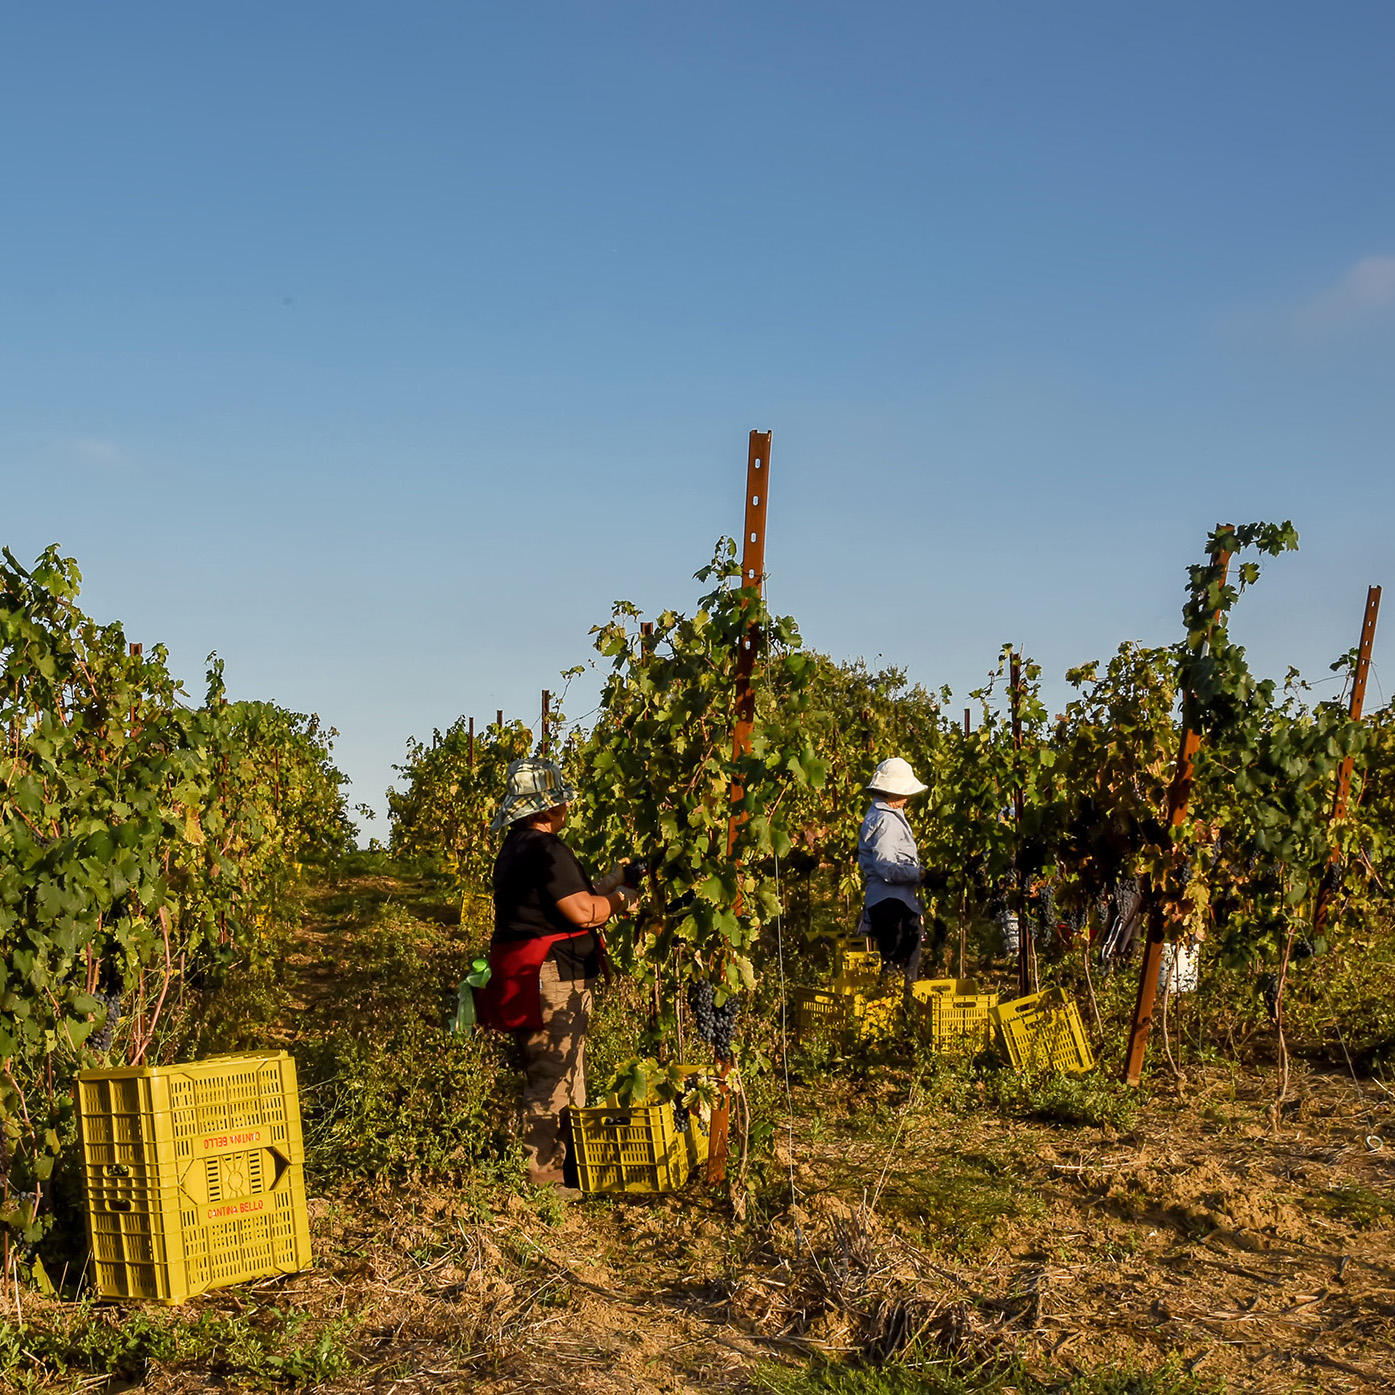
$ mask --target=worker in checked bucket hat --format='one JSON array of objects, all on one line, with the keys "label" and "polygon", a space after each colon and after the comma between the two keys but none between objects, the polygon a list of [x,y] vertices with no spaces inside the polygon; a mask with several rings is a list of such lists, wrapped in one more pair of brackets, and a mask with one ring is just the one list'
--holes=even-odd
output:
[{"label": "worker in checked bucket hat", "polygon": [[917,893],[925,877],[905,808],[909,799],[928,790],[904,758],[893,757],[879,763],[865,789],[872,798],[859,833],[858,862],[865,886],[863,922],[867,933],[875,938],[885,968],[904,972],[907,992],[919,973],[923,932],[922,907]]},{"label": "worker in checked bucket hat", "polygon": [[506,793],[491,826],[505,835],[492,872],[495,924],[490,951],[491,979],[478,994],[477,1011],[480,1024],[511,1033],[520,1049],[525,1077],[522,1104],[522,1143],[532,1184],[566,1186],[562,1111],[586,1105],[584,1050],[594,982],[604,963],[604,944],[598,931],[611,917],[634,906],[639,894],[623,884],[623,867],[594,883],[560,836],[576,794],[555,762],[540,758],[524,758],[508,765]]}]

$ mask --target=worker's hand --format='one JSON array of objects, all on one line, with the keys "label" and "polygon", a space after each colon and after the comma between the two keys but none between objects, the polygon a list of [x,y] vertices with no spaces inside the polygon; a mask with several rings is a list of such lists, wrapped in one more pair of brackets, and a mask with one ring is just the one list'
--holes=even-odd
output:
[{"label": "worker's hand", "polygon": [[641,897],[640,893],[637,889],[626,886],[622,883],[613,889],[614,894],[618,896],[620,903],[620,910],[628,914],[638,907]]},{"label": "worker's hand", "polygon": [[614,891],[622,884],[628,859],[624,859],[616,863],[607,874],[595,882],[595,887],[597,894],[608,895]]}]

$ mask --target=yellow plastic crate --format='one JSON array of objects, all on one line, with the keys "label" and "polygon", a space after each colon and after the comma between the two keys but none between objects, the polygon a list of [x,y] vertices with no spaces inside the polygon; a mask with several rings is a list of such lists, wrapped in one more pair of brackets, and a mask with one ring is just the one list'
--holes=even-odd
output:
[{"label": "yellow plastic crate", "polygon": [[988,1045],[990,1033],[990,1014],[999,1002],[997,994],[956,994],[944,992],[930,994],[922,1006],[923,1019],[928,1026],[932,1046],[936,1051],[967,1050],[980,1050]]},{"label": "yellow plastic crate", "polygon": [[852,950],[839,947],[836,953],[833,986],[836,992],[854,992],[875,988],[879,985],[882,969],[882,961],[879,952]]},{"label": "yellow plastic crate", "polygon": [[1053,1069],[1074,1075],[1087,1073],[1095,1064],[1078,1007],[1060,988],[1053,988],[993,1007],[989,1015],[995,1037],[1016,1069]]},{"label": "yellow plastic crate", "polygon": [[791,1022],[795,1032],[805,1036],[826,1035],[836,1038],[845,1045],[865,1038],[886,1036],[888,1025],[886,1019],[871,1011],[876,1005],[890,1004],[893,1015],[900,1013],[900,989],[877,997],[855,992],[842,992],[799,987],[790,991]]},{"label": "yellow plastic crate", "polygon": [[620,1107],[611,1105],[571,1111],[572,1137],[580,1190],[586,1193],[656,1194],[680,1190],[693,1169],[708,1158],[708,1135],[705,1123],[694,1109],[682,1134],[675,1129],[672,1102],[652,1105]]},{"label": "yellow plastic crate", "polygon": [[207,1290],[308,1267],[311,1260],[303,1177],[304,1157],[294,1060],[279,1051],[220,1057],[167,1067],[131,1067],[81,1072],[77,1084],[78,1122],[96,1290],[102,1299],[141,1299],[176,1304]]},{"label": "yellow plastic crate", "polygon": [[844,1036],[853,1030],[857,1020],[865,1012],[865,996],[855,992],[842,993],[837,991],[801,987],[790,989],[789,1001],[792,1024],[796,1032],[803,1034],[826,1034]]}]

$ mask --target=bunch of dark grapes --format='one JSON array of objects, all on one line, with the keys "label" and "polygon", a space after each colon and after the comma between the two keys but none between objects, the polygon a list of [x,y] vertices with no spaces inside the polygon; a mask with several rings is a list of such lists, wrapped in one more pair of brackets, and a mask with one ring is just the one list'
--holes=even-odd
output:
[{"label": "bunch of dark grapes", "polygon": [[710,1039],[716,1056],[720,1061],[732,1061],[732,1041],[736,1019],[740,1010],[740,1001],[732,995],[722,1005],[713,1009],[713,1035]]},{"label": "bunch of dark grapes", "polygon": [[1257,976],[1256,985],[1263,996],[1271,1022],[1278,1023],[1279,985],[1278,975],[1270,971]]},{"label": "bunch of dark grapes", "polygon": [[691,981],[688,987],[688,1004],[693,1020],[694,1029],[702,1040],[710,1043],[714,1041],[715,1027],[714,989],[712,982],[704,981]]},{"label": "bunch of dark grapes", "polygon": [[721,1006],[716,1005],[714,985],[707,981],[695,981],[689,984],[688,1001],[695,1030],[700,1038],[710,1044],[719,1060],[730,1061],[732,1057],[732,1040],[736,1019],[740,1010],[739,999],[730,995]]},{"label": "bunch of dark grapes", "polygon": [[119,1023],[121,1015],[121,997],[119,992],[106,992],[98,991],[95,997],[105,1008],[105,1017],[101,1025],[87,1038],[93,1050],[100,1054],[105,1054],[110,1049],[116,1027]]},{"label": "bunch of dark grapes", "polygon": [[[683,1096],[673,1102],[673,1119],[676,1132],[682,1134],[689,1126],[690,1121],[693,1117],[689,1107],[683,1103]],[[698,1078],[695,1074],[685,1078],[683,1086],[684,1094],[695,1090],[698,1083]],[[696,1116],[699,1127],[703,1127],[700,1113]]]}]

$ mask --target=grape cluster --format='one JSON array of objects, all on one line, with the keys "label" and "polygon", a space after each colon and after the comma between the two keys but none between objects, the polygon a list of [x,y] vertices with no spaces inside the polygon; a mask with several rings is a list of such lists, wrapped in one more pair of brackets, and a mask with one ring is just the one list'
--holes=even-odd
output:
[{"label": "grape cluster", "polygon": [[99,992],[94,996],[105,1007],[105,1017],[101,1025],[89,1035],[88,1041],[94,1051],[104,1055],[111,1047],[115,1029],[121,1018],[121,998],[119,992]]},{"label": "grape cluster", "polygon": [[695,981],[689,985],[688,1001],[697,1035],[714,1047],[714,1053],[719,1060],[730,1061],[732,1057],[732,1042],[735,1024],[740,1008],[739,999],[730,995],[722,1005],[716,1005],[714,985],[707,981]]},{"label": "grape cluster", "polygon": [[1267,972],[1257,976],[1256,986],[1264,998],[1267,1010],[1271,1021],[1277,1023],[1278,1019],[1279,987],[1278,974]]},{"label": "grape cluster", "polygon": [[688,1129],[690,1110],[679,1101],[674,1101],[672,1106],[674,1131],[678,1134],[682,1134]]},{"label": "grape cluster", "polygon": [[715,1055],[719,1060],[728,1061],[732,1060],[732,1043],[735,1024],[740,1008],[739,999],[730,996],[723,1005],[713,1008],[713,1023],[714,1033],[711,1039]]},{"label": "grape cluster", "polygon": [[715,994],[712,983],[704,980],[696,980],[689,983],[687,995],[688,1004],[696,1032],[701,1039],[710,1043],[713,1039],[714,1013]]}]

